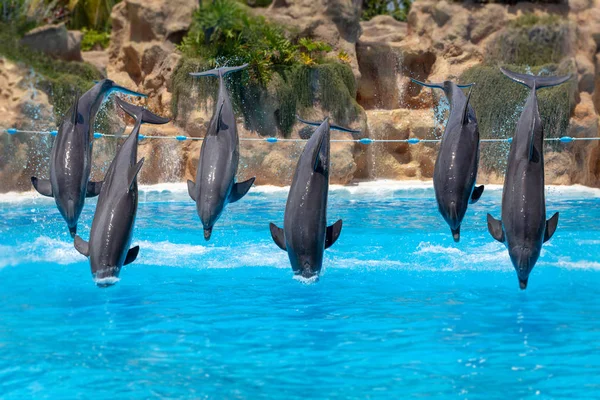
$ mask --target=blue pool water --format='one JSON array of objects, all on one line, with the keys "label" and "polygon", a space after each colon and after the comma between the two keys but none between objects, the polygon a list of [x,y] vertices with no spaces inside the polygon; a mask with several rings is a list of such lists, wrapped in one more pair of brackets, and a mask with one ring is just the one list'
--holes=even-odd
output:
[{"label": "blue pool water", "polygon": [[[326,254],[324,275],[318,284],[307,285],[293,279],[286,254],[270,241],[268,222],[282,223],[287,189],[253,188],[245,199],[229,206],[206,244],[194,206],[183,185],[143,187],[133,243],[142,247],[137,261],[123,269],[118,285],[104,290],[94,286],[87,260],[76,252],[52,200],[28,194],[0,195],[0,399],[82,398],[317,399],[392,399],[417,397],[474,399],[507,398],[592,398],[600,396],[600,191],[582,188],[548,189],[548,215],[560,210],[559,230],[546,246],[525,291],[519,291],[517,279],[504,247],[490,238],[485,225],[486,211],[498,217],[501,188],[487,188],[481,201],[469,209],[459,245],[454,243],[444,222],[437,213],[431,186],[381,182],[331,190],[329,210],[330,223],[341,217],[345,223],[339,240]],[[78,229],[87,240],[95,203],[87,203]]]}]

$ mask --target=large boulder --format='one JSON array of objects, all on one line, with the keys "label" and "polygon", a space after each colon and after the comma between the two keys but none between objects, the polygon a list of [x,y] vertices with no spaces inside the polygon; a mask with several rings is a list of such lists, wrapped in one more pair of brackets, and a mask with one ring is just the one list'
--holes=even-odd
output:
[{"label": "large boulder", "polygon": [[82,33],[78,31],[68,31],[63,23],[55,25],[45,25],[34,29],[25,34],[20,43],[35,50],[43,52],[57,58],[67,61],[83,61],[81,54],[81,47]]},{"label": "large boulder", "polygon": [[169,114],[171,104],[170,79],[181,57],[176,51],[176,47],[188,31],[192,21],[192,16],[198,5],[198,0],[174,0],[167,2],[159,0],[125,0],[114,7],[111,14],[112,24],[111,44],[108,50],[110,62],[107,67],[108,77],[125,86],[132,87],[149,95],[149,106],[154,110],[163,114]]}]

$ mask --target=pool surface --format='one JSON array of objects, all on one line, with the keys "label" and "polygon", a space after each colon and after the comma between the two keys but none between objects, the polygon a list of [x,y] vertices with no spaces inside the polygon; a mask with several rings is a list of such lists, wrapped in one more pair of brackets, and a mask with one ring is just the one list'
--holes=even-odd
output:
[{"label": "pool surface", "polygon": [[[324,272],[319,283],[308,285],[293,279],[288,257],[270,240],[269,221],[282,226],[287,188],[254,187],[243,200],[229,206],[215,227],[211,241],[205,243],[200,222],[184,184],[142,187],[133,244],[141,247],[137,261],[123,268],[118,285],[103,290],[94,285],[87,259],[77,253],[52,199],[45,199],[31,193],[0,195],[0,399],[104,399],[187,398],[210,399],[396,399],[414,397],[475,399],[508,398],[599,398],[600,390],[600,191],[581,187],[547,189],[547,213],[561,212],[558,228],[552,239],[545,244],[526,291],[521,291],[505,248],[488,234],[485,219],[487,211],[499,219],[501,187],[487,187],[480,201],[469,208],[457,245],[437,210],[431,185],[376,182],[357,186],[332,188],[329,199],[329,225],[340,217],[345,221],[339,241],[325,253]],[[77,231],[87,241],[96,200],[87,202]]]}]

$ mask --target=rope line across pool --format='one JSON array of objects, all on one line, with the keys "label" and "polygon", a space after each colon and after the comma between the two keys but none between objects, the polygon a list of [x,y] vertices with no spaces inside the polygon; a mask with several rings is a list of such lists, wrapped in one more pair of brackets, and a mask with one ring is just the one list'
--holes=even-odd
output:
[{"label": "rope line across pool", "polygon": [[[417,138],[399,139],[381,139],[362,138],[358,139],[331,139],[331,142],[341,142],[358,143],[366,145],[374,143],[406,143],[410,144],[429,143],[438,143],[442,139],[421,139]],[[174,136],[164,136],[144,135],[140,134],[138,139],[158,139],[184,141],[189,140],[195,141],[203,140],[203,137],[191,137],[182,135]],[[273,137],[257,138],[240,137],[239,141],[261,141],[270,143],[287,142],[305,142],[309,139],[289,139]],[[26,134],[35,134],[57,136],[58,130],[46,131],[20,130],[15,128],[0,129],[0,132],[4,132],[10,135],[21,133]],[[600,140],[600,137],[579,137],[564,136],[555,138],[544,138],[544,141],[551,142],[551,141],[565,143],[569,143],[575,141],[587,141]],[[127,136],[122,135],[106,134],[95,131],[93,135],[95,139],[104,138],[123,138]],[[507,143],[512,143],[512,138],[480,139],[480,143],[490,143],[494,142]]]}]

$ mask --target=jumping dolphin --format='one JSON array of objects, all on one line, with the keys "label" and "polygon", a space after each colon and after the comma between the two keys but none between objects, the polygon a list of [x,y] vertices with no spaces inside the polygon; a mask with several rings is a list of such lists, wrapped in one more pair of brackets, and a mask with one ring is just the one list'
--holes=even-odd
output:
[{"label": "jumping dolphin", "polygon": [[342,227],[342,219],[327,227],[326,217],[329,182],[330,158],[330,128],[351,133],[359,133],[359,131],[354,131],[329,124],[328,117],[322,123],[300,120],[301,122],[318,127],[307,142],[299,159],[291,185],[284,214],[284,230],[270,222],[270,232],[275,243],[283,250],[287,251],[294,274],[307,278],[312,278],[318,275],[322,267],[323,256],[324,250],[332,246],[339,237]]},{"label": "jumping dolphin", "polygon": [[99,197],[90,233],[89,244],[76,234],[74,242],[75,248],[82,254],[89,258],[94,279],[98,286],[105,287],[116,282],[122,266],[133,262],[137,257],[139,250],[139,246],[130,248],[138,203],[137,176],[144,162],[143,158],[137,163],[137,150],[140,126],[144,123],[159,124],[168,123],[169,119],[159,117],[140,107],[134,106],[118,98],[115,100],[119,106],[136,120],[133,130],[118,151],[107,172]]},{"label": "jumping dolphin", "polygon": [[255,177],[239,183],[235,182],[239,159],[239,140],[233,108],[224,83],[224,75],[244,69],[248,64],[237,67],[226,67],[215,69],[200,73],[191,73],[190,76],[215,76],[219,78],[219,91],[215,114],[211,119],[208,130],[202,144],[195,182],[188,180],[188,192],[190,196],[196,203],[197,212],[203,225],[205,240],[209,240],[214,226],[223,211],[226,204],[238,201],[246,194],[254,182]]},{"label": "jumping dolphin", "polygon": [[54,198],[58,209],[67,223],[71,236],[75,237],[78,219],[83,208],[86,197],[95,197],[100,193],[102,182],[90,182],[89,178],[91,170],[92,144],[92,136],[96,115],[103,101],[111,92],[116,91],[130,95],[146,97],[145,95],[132,91],[117,85],[109,79],[104,79],[96,84],[81,97],[77,96],[73,105],[68,112],[60,126],[52,149],[50,165],[50,179],[48,180],[32,177],[31,181],[35,189],[42,195]]},{"label": "jumping dolphin", "polygon": [[569,80],[571,76],[543,77],[516,73],[501,68],[502,73],[514,81],[522,84],[531,89],[519,120],[510,149],[502,199],[502,220],[496,220],[488,213],[487,218],[488,229],[492,237],[498,241],[505,244],[518,277],[520,289],[526,289],[530,273],[539,257],[542,244],[550,239],[556,230],[558,222],[558,211],[546,222],[546,212],[544,186],[544,172],[543,149],[544,131],[539,111],[536,90],[561,84]]},{"label": "jumping dolphin", "polygon": [[455,242],[460,241],[460,227],[467,210],[468,204],[475,204],[483,194],[484,186],[475,186],[479,160],[479,135],[478,126],[474,109],[469,103],[471,91],[466,98],[461,88],[470,88],[474,84],[464,85],[457,85],[449,80],[442,83],[425,83],[412,79],[416,83],[423,86],[442,89],[450,102],[450,115],[443,135],[434,169],[433,183],[439,211],[450,227]]}]

